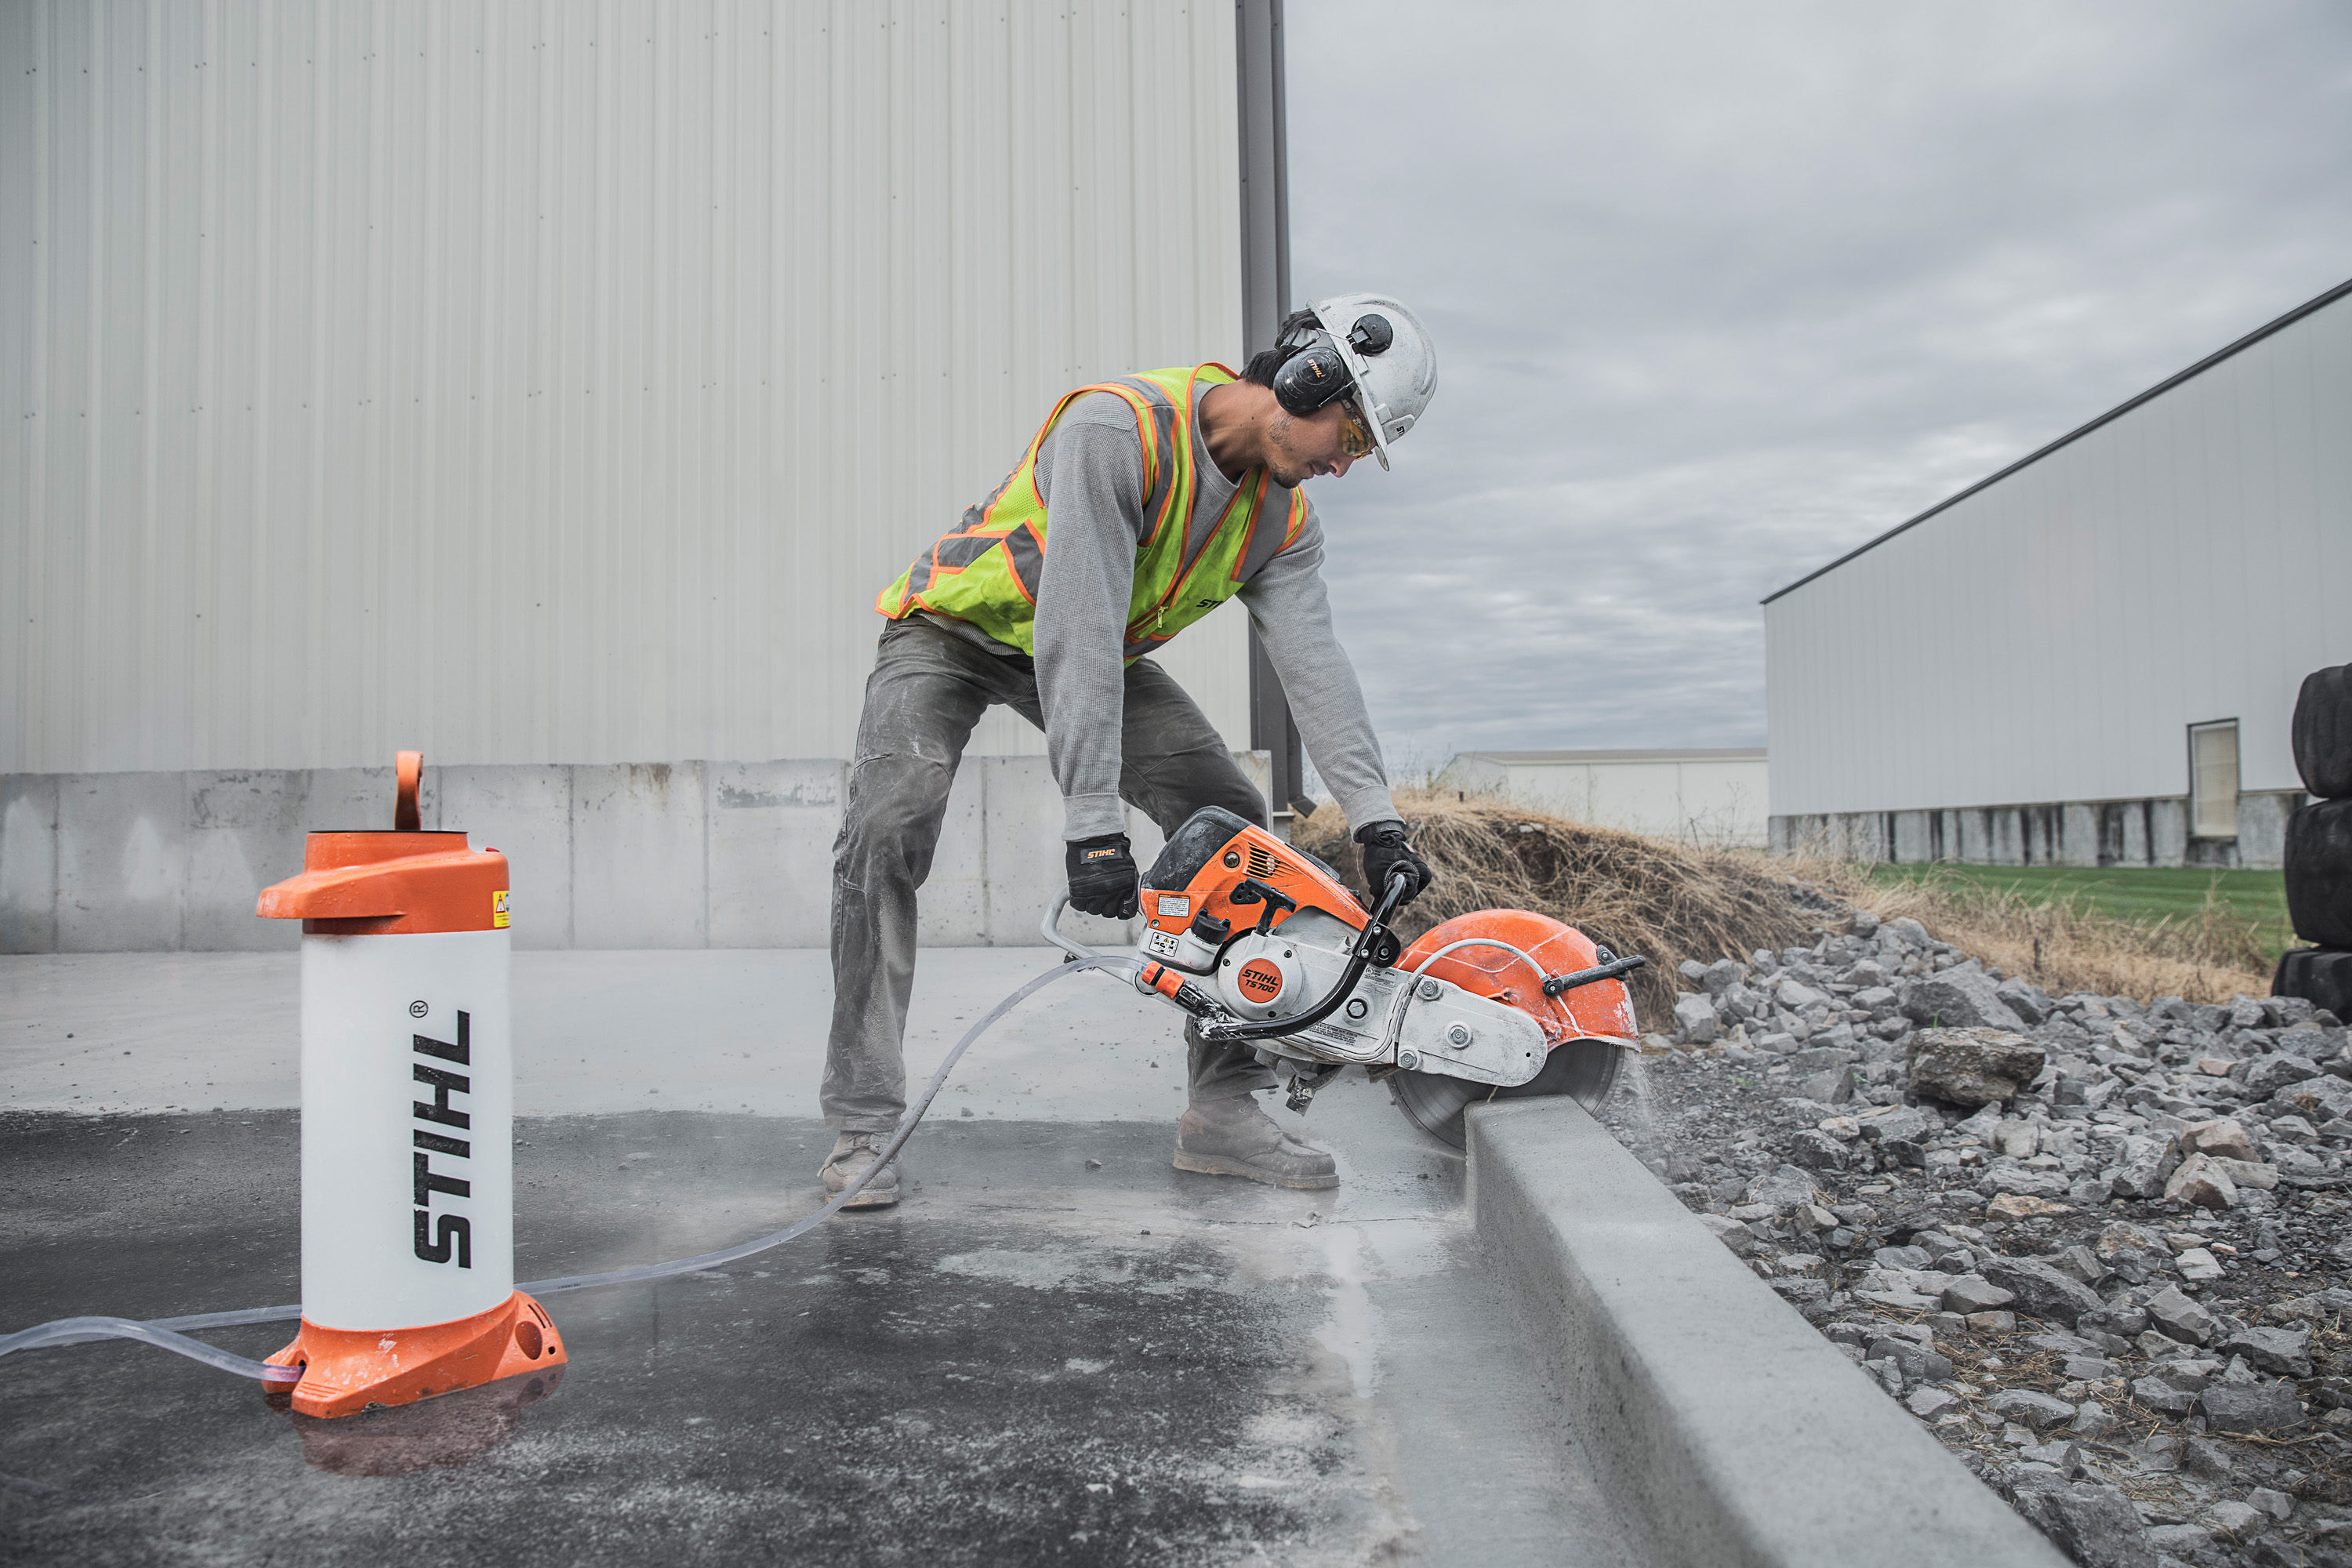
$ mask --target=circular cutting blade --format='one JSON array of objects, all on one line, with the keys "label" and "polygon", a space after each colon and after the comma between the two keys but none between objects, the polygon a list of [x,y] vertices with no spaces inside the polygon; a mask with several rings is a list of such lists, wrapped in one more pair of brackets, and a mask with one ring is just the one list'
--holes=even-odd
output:
[{"label": "circular cutting blade", "polygon": [[1622,1047],[1593,1040],[1574,1040],[1552,1049],[1538,1077],[1520,1086],[1496,1089],[1446,1075],[1415,1070],[1398,1072],[1389,1079],[1393,1101],[1416,1126],[1458,1150],[1466,1142],[1465,1110],[1475,1101],[1560,1095],[1571,1096],[1589,1110],[1596,1109],[1612,1090],[1619,1070]]}]

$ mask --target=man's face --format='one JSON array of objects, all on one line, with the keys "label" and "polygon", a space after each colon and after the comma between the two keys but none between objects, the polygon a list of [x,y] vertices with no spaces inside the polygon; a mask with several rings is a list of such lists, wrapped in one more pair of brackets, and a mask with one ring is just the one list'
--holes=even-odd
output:
[{"label": "man's face", "polygon": [[1267,428],[1269,447],[1265,465],[1274,482],[1285,488],[1293,488],[1306,479],[1324,474],[1345,475],[1355,459],[1349,448],[1361,452],[1369,439],[1354,413],[1352,398],[1344,397],[1309,416],[1297,416],[1279,410]]}]

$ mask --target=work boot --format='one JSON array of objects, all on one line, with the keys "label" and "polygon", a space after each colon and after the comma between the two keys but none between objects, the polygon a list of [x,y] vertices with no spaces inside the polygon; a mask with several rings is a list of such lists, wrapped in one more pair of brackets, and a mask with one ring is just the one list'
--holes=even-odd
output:
[{"label": "work boot", "polygon": [[[822,1168],[822,1180],[829,1198],[837,1195],[874,1163],[887,1137],[883,1134],[861,1131],[843,1131]],[[898,1173],[895,1163],[873,1178],[845,1207],[860,1208],[889,1206],[898,1202]]]},{"label": "work boot", "polygon": [[1192,1104],[1181,1118],[1173,1163],[1177,1169],[1202,1173],[1239,1176],[1278,1187],[1296,1189],[1328,1189],[1339,1184],[1332,1155],[1287,1133],[1258,1108],[1253,1097],[1243,1095]]}]

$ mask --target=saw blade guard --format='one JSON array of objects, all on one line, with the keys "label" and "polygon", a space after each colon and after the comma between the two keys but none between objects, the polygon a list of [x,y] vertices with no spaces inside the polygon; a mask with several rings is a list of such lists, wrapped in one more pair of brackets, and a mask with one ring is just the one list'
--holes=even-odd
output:
[{"label": "saw blade guard", "polygon": [[1621,978],[1601,979],[1551,995],[1543,983],[1547,976],[1583,971],[1616,962],[1616,956],[1574,928],[1541,913],[1513,910],[1487,910],[1459,916],[1437,925],[1412,944],[1398,963],[1401,969],[1449,982],[1473,994],[1516,1008],[1537,1019],[1551,1048],[1572,1040],[1589,1039],[1638,1048],[1638,1027],[1629,985]]}]

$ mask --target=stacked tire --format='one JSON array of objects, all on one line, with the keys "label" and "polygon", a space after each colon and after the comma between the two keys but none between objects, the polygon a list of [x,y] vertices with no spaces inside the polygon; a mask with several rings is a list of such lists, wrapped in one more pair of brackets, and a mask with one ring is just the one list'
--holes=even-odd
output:
[{"label": "stacked tire", "polygon": [[2301,996],[2345,1019],[2352,1019],[2352,664],[2315,671],[2304,681],[2292,721],[2292,744],[2299,773],[2312,800],[2289,817],[2283,851],[2286,901],[2295,933],[2315,946],[2289,951],[2283,956],[2273,981],[2273,994]]}]

